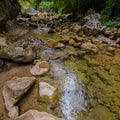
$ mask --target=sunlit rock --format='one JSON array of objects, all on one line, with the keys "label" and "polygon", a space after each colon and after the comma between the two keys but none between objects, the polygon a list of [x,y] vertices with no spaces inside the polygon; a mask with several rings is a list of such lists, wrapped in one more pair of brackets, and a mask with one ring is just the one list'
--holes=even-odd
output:
[{"label": "sunlit rock", "polygon": [[40,82],[39,85],[39,92],[40,96],[48,96],[49,97],[53,95],[56,90],[56,88],[49,84],[45,82]]},{"label": "sunlit rock", "polygon": [[49,71],[50,67],[49,63],[46,61],[42,61],[38,60],[35,65],[31,68],[30,73],[33,75],[43,75],[47,73]]},{"label": "sunlit rock", "polygon": [[11,80],[5,83],[3,90],[3,95],[5,103],[6,108],[9,110],[18,102],[21,98],[28,90],[33,84],[35,81],[35,77],[23,77],[21,78],[14,78]]}]

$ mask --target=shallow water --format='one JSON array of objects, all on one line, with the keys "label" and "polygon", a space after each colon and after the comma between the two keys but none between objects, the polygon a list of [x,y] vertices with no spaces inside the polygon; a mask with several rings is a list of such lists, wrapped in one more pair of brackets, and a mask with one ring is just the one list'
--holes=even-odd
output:
[{"label": "shallow water", "polygon": [[[51,65],[51,67],[50,74],[55,77],[61,80],[61,86],[59,86],[61,90],[61,96],[59,100],[61,109],[63,116],[64,119],[67,120],[77,120],[77,114],[81,111],[85,111],[85,102],[84,98],[85,96],[81,87],[80,89],[80,85],[79,87],[77,81],[78,81],[75,75],[68,70],[68,69],[63,66],[65,65],[63,65],[61,60],[51,60],[49,61]],[[48,57],[51,53],[53,55],[57,54],[54,50],[47,48],[47,49],[42,51],[41,55],[48,59]]]}]

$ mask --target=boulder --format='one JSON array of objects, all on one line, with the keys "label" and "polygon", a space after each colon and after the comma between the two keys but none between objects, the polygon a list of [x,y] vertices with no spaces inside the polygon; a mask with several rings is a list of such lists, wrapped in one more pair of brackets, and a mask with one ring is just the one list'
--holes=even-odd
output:
[{"label": "boulder", "polygon": [[10,110],[21,98],[28,90],[33,84],[35,81],[35,77],[24,77],[20,78],[14,78],[11,80],[5,83],[3,90],[3,95],[5,103],[5,105],[8,111],[9,110]]},{"label": "boulder", "polygon": [[46,96],[51,97],[54,93],[56,90],[56,88],[45,82],[40,82],[39,85],[39,92],[40,96]]},{"label": "boulder", "polygon": [[9,120],[64,120],[61,118],[55,117],[55,116],[46,112],[40,112],[36,110],[30,110],[28,111],[22,115],[17,118],[11,119]]},{"label": "boulder", "polygon": [[26,40],[22,40],[9,45],[9,46],[6,47],[0,50],[0,58],[8,59],[12,60],[16,62],[32,62],[36,57],[36,53],[34,49],[35,46],[34,41],[32,38],[27,38]]},{"label": "boulder", "polygon": [[102,25],[100,21],[99,22],[100,16],[100,14],[96,13],[91,13],[89,14],[83,18],[82,22],[81,20],[83,27],[82,25],[82,30],[83,30],[85,34],[90,35],[97,35],[100,31],[102,29]]},{"label": "boulder", "polygon": [[43,75],[47,73],[49,71],[50,67],[49,63],[48,62],[44,60],[42,61],[39,60],[35,62],[37,63],[31,68],[30,73],[33,75]]},{"label": "boulder", "polygon": [[12,18],[15,18],[21,10],[21,7],[17,0],[0,0],[0,25],[4,25],[2,24],[4,23],[8,20]]}]

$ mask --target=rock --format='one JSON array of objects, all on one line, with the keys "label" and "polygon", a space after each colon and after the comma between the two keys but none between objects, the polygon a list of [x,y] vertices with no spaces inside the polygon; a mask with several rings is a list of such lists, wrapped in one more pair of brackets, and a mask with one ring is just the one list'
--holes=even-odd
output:
[{"label": "rock", "polygon": [[32,38],[28,38],[25,40],[21,40],[10,45],[0,50],[0,58],[8,59],[12,60],[16,62],[32,62],[36,57],[36,53],[34,49],[35,45],[34,42],[35,42]]},{"label": "rock", "polygon": [[0,47],[6,47],[7,46],[6,42],[6,38],[2,37],[0,37]]},{"label": "rock", "polygon": [[83,24],[82,29],[83,30],[85,34],[90,35],[97,35],[102,28],[102,25],[100,21],[99,22],[100,16],[100,14],[96,13],[94,13],[90,14],[92,13],[89,14],[83,18],[82,23]]},{"label": "rock", "polygon": [[40,96],[46,96],[51,97],[54,93],[56,90],[56,88],[45,82],[40,82],[39,85],[39,92]]},{"label": "rock", "polygon": [[11,108],[8,114],[8,116],[12,119],[13,118],[17,118],[19,115],[19,110],[18,106],[13,106],[15,107]]},{"label": "rock", "polygon": [[120,38],[120,28],[118,29],[119,28],[107,27],[106,28],[102,30],[103,34],[111,39],[117,40],[115,39]]},{"label": "rock", "polygon": [[84,51],[80,50],[80,52],[79,50],[77,56],[81,58],[82,57],[86,54],[86,51]]},{"label": "rock", "polygon": [[97,53],[98,51],[98,50],[97,46],[89,42],[85,42],[87,43],[82,43],[81,48],[81,49],[86,51],[88,53]]},{"label": "rock", "polygon": [[108,51],[110,52],[114,52],[115,50],[116,49],[112,47],[108,47]]},{"label": "rock", "polygon": [[53,47],[56,49],[60,49],[65,47],[66,46],[62,43],[59,43]]},{"label": "rock", "polygon": [[50,55],[49,59],[51,60],[55,60],[61,58],[63,56],[59,54],[55,54],[57,55]]},{"label": "rock", "polygon": [[35,65],[31,68],[30,73],[33,75],[43,75],[47,73],[49,71],[50,67],[49,63],[46,61],[42,61],[38,60]]},{"label": "rock", "polygon": [[5,103],[5,105],[7,109],[8,110],[9,110],[17,103],[20,98],[21,100],[21,98],[28,90],[33,84],[35,81],[35,77],[23,77],[21,78],[14,78],[11,80],[5,83],[3,90],[3,95]]},{"label": "rock", "polygon": [[29,16],[33,16],[37,15],[37,11],[33,8],[32,7],[28,8],[25,12],[25,14]]},{"label": "rock", "polygon": [[22,36],[28,33],[29,30],[24,28],[18,27],[13,28],[15,27],[13,27],[9,32],[9,36],[15,38],[13,39],[17,39]]},{"label": "rock", "polygon": [[46,112],[40,112],[36,110],[30,110],[28,111],[17,118],[11,119],[9,120],[62,120],[64,119],[60,118],[53,116],[53,115]]}]

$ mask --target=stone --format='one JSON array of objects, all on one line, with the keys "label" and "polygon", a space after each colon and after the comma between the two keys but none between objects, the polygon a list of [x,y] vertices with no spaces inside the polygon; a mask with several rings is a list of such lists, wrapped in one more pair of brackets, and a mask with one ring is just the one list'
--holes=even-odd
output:
[{"label": "stone", "polygon": [[46,112],[40,112],[36,110],[30,110],[28,111],[17,118],[11,119],[9,120],[64,120],[61,118],[55,117],[55,116]]},{"label": "stone", "polygon": [[32,62],[36,57],[36,53],[34,49],[35,45],[33,40],[32,38],[28,38],[25,40],[21,40],[12,44],[11,44],[8,46],[0,50],[0,58],[2,58],[12,60],[16,62]]},{"label": "stone", "polygon": [[55,60],[61,58],[63,56],[59,54],[55,54],[57,55],[50,55],[49,59],[51,60]]},{"label": "stone", "polygon": [[3,95],[5,103],[5,105],[8,111],[9,110],[22,98],[22,97],[29,89],[34,83],[35,81],[35,77],[23,77],[19,78],[14,78],[11,80],[5,83],[3,90]]},{"label": "stone", "polygon": [[2,37],[0,37],[0,47],[6,47],[7,46],[6,42],[6,38]]},{"label": "stone", "polygon": [[66,46],[62,43],[58,43],[57,46],[56,44],[54,48],[56,49],[60,49],[65,47]]},{"label": "stone", "polygon": [[56,90],[56,88],[45,82],[40,82],[39,85],[39,92],[40,96],[48,96],[49,97],[53,95]]},{"label": "stone", "polygon": [[11,108],[8,114],[8,116],[12,119],[13,118],[17,118],[19,115],[19,110],[18,106],[13,106],[15,107]]},{"label": "stone", "polygon": [[97,53],[98,51],[98,50],[97,46],[93,44],[90,42],[85,42],[87,43],[82,43],[81,48],[81,49],[86,51],[88,53]]},{"label": "stone", "polygon": [[33,75],[42,75],[46,74],[49,70],[50,69],[50,65],[47,61],[43,60],[43,61],[38,60],[35,65],[31,68],[30,73]]}]

